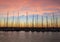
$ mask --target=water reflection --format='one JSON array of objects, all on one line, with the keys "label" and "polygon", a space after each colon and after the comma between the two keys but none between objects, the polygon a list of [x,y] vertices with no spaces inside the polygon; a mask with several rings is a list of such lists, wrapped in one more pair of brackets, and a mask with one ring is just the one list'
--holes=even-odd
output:
[{"label": "water reflection", "polygon": [[60,32],[30,32],[32,31],[28,32],[23,31],[17,32],[13,31],[15,32],[8,31],[10,32],[6,32],[0,31],[0,42],[59,42],[60,40]]}]

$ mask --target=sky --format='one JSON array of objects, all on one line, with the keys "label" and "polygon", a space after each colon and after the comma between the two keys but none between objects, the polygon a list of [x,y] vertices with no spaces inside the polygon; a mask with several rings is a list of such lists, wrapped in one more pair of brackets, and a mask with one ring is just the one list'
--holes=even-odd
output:
[{"label": "sky", "polygon": [[5,12],[10,11],[8,12],[17,11],[15,12],[20,11],[20,13],[25,13],[26,11],[30,14],[41,14],[49,12],[60,11],[60,0],[0,0],[0,12]]},{"label": "sky", "polygon": [[[20,16],[21,15],[20,19],[22,17],[22,22],[20,23],[25,24],[23,23],[25,18],[24,17],[25,14],[26,15],[27,12],[29,15],[30,16],[31,15],[32,16],[33,14],[37,15],[35,14],[39,14],[39,16],[41,15],[45,15],[49,16],[50,14],[54,12],[54,14],[60,14],[60,0],[0,0],[0,17],[2,17],[1,15],[3,14],[4,17],[8,16],[6,15],[8,12],[9,16],[13,16],[14,13],[14,16],[18,16],[18,12]],[[3,22],[4,19],[0,21],[3,21],[0,23],[4,24],[4,20]],[[46,26],[46,21],[44,19],[44,23]],[[40,19],[41,20],[39,17],[39,23],[40,23]],[[13,20],[9,20],[9,24],[10,22],[11,21]],[[9,17],[12,19],[13,19],[13,17]],[[28,17],[31,18],[29,20],[33,17]],[[27,16],[25,16],[25,17],[26,17]],[[16,17],[15,18],[16,20]],[[3,18],[0,18],[1,19]],[[29,23],[30,23],[30,22],[29,21]],[[22,14],[23,14],[23,15],[22,15]]]}]

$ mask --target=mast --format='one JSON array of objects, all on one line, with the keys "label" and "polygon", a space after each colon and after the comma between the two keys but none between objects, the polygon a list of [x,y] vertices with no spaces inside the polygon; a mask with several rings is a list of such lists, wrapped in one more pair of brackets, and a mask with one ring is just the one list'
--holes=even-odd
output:
[{"label": "mast", "polygon": [[34,27],[34,14],[32,17],[32,27]]},{"label": "mast", "polygon": [[5,28],[5,21],[4,14],[2,14],[4,24],[3,25]]},{"label": "mast", "polygon": [[[0,28],[1,26],[1,20],[0,21]],[[1,19],[1,15],[0,14],[0,19]]]},{"label": "mast", "polygon": [[1,14],[0,16],[0,28],[1,26]]},{"label": "mast", "polygon": [[18,24],[18,27],[20,27],[19,15],[19,10],[18,12],[18,22],[17,20]]},{"label": "mast", "polygon": [[7,12],[7,28],[8,26],[8,16],[9,12]]},{"label": "mast", "polygon": [[37,28],[38,26],[38,13],[37,15]]},{"label": "mast", "polygon": [[56,28],[58,28],[58,18],[56,16]]},{"label": "mast", "polygon": [[54,13],[52,14],[53,18],[53,30],[54,28],[55,21],[54,18]]},{"label": "mast", "polygon": [[12,27],[14,27],[14,11],[13,13],[13,18],[12,23]]},{"label": "mast", "polygon": [[26,12],[26,27],[30,26],[28,24],[28,12]]},{"label": "mast", "polygon": [[46,15],[46,25],[48,29],[48,17]]},{"label": "mast", "polygon": [[[37,15],[37,21],[35,22],[37,22],[36,26],[38,27],[38,12]],[[38,8],[35,10],[38,11]]]},{"label": "mast", "polygon": [[51,27],[53,27],[53,19],[51,15]]},{"label": "mast", "polygon": [[41,17],[42,21],[42,29],[43,27],[43,16]]},{"label": "mast", "polygon": [[4,28],[5,26],[5,17],[4,19]]}]

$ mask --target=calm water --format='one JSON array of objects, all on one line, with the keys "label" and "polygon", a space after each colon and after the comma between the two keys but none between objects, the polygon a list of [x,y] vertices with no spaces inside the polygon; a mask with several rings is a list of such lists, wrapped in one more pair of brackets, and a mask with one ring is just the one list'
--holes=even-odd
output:
[{"label": "calm water", "polygon": [[21,31],[19,32],[14,32],[16,31],[12,32],[6,32],[0,31],[0,42],[60,42],[60,32],[30,32],[32,31],[28,32]]}]

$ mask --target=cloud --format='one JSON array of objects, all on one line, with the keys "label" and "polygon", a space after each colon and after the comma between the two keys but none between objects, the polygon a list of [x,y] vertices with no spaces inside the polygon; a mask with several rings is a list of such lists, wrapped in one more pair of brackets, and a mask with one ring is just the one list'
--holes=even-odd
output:
[{"label": "cloud", "polygon": [[[49,11],[49,10],[51,11],[52,10],[53,11],[53,10],[59,10],[60,9],[60,0],[0,0],[0,9],[6,9],[5,11],[8,9],[8,10],[21,10],[21,11],[23,10],[23,11],[29,11],[30,12],[30,11],[34,11],[35,10],[36,11],[36,9],[37,9],[37,11],[41,13],[42,12],[46,11],[46,10]],[[38,8],[38,9],[37,8]]]},{"label": "cloud", "polygon": [[5,9],[9,7],[9,5],[0,5],[0,9]]},{"label": "cloud", "polygon": [[48,11],[50,10],[53,11],[57,11],[55,10],[59,11],[60,9],[58,8],[46,8],[42,10]]}]

